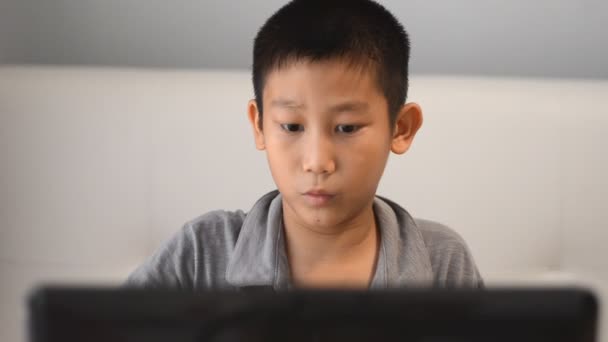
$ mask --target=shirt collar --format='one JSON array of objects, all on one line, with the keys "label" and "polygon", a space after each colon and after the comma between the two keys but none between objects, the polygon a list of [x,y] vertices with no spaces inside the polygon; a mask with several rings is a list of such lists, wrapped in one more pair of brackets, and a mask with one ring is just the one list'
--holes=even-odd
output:
[{"label": "shirt collar", "polygon": [[[244,221],[233,252],[228,263],[226,278],[229,283],[235,287],[272,286],[276,291],[290,288],[289,264],[286,254],[282,215],[282,195],[276,190],[265,195],[256,202]],[[381,240],[375,272],[370,285],[370,289],[378,289],[409,286],[428,286],[432,284],[432,273],[430,257],[422,236],[413,219],[405,210],[395,203],[382,197],[375,197],[373,206],[381,234]]]}]

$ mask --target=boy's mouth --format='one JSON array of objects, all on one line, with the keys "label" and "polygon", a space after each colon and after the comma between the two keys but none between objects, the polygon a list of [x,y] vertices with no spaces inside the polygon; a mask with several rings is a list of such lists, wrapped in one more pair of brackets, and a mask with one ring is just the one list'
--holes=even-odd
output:
[{"label": "boy's mouth", "polygon": [[326,204],[330,201],[332,200],[335,195],[321,189],[316,189],[314,190],[310,190],[305,193],[304,192],[304,196],[309,203],[314,206],[322,206]]}]

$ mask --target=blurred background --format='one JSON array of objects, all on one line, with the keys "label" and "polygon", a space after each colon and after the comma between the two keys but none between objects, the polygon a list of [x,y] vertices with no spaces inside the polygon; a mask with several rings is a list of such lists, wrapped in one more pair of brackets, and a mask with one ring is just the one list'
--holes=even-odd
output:
[{"label": "blurred background", "polygon": [[[28,0],[3,0],[0,4],[0,61],[11,63],[137,67],[234,69],[248,69],[251,64],[252,41],[261,23],[286,1],[273,0],[240,2],[179,0],[170,2],[157,0],[56,0],[50,1]],[[602,0],[539,0],[535,1],[467,0],[437,3],[420,0],[403,1],[387,0],[381,2],[402,21],[411,35],[414,50],[411,66],[413,73],[585,78],[601,79],[608,77],[608,50],[605,24],[608,14],[608,4]]]},{"label": "blurred background", "polygon": [[[274,188],[263,154],[255,150],[245,111],[247,100],[253,97],[250,76],[252,41],[261,24],[286,1],[271,0],[244,2],[214,1],[102,0],[0,0],[0,304],[0,341],[25,341],[26,296],[35,285],[53,283],[116,285],[185,222],[212,209],[249,210],[257,198]],[[608,237],[608,154],[604,149],[608,128],[608,2],[601,0],[469,0],[436,2],[380,0],[405,25],[412,42],[410,97],[424,108],[425,122],[410,152],[403,156],[391,156],[378,193],[403,205],[414,216],[443,222],[459,232],[469,245],[488,286],[585,286],[593,289],[603,302],[608,292],[608,260],[604,252]],[[602,316],[602,336],[607,319]]]}]

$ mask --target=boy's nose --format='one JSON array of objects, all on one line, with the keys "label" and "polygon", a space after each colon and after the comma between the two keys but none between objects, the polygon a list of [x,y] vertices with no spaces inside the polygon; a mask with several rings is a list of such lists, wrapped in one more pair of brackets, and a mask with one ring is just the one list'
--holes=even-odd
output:
[{"label": "boy's nose", "polygon": [[334,156],[333,148],[330,138],[319,136],[310,138],[305,145],[302,165],[305,172],[311,172],[317,174],[330,174],[334,172],[336,167]]}]

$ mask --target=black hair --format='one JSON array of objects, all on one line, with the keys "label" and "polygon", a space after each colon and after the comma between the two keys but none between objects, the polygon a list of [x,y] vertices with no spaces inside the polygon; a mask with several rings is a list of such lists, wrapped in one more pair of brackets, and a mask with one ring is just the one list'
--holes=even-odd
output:
[{"label": "black hair", "polygon": [[270,72],[289,63],[301,60],[320,61],[338,58],[347,61],[353,66],[372,67],[378,85],[387,100],[389,116],[389,120],[392,126],[399,110],[406,100],[408,87],[408,64],[410,52],[409,38],[404,28],[392,14],[381,5],[371,0],[293,0],[281,8],[268,19],[258,32],[254,41],[253,56],[253,84],[256,103],[261,117],[263,113],[263,91],[266,78]]}]

